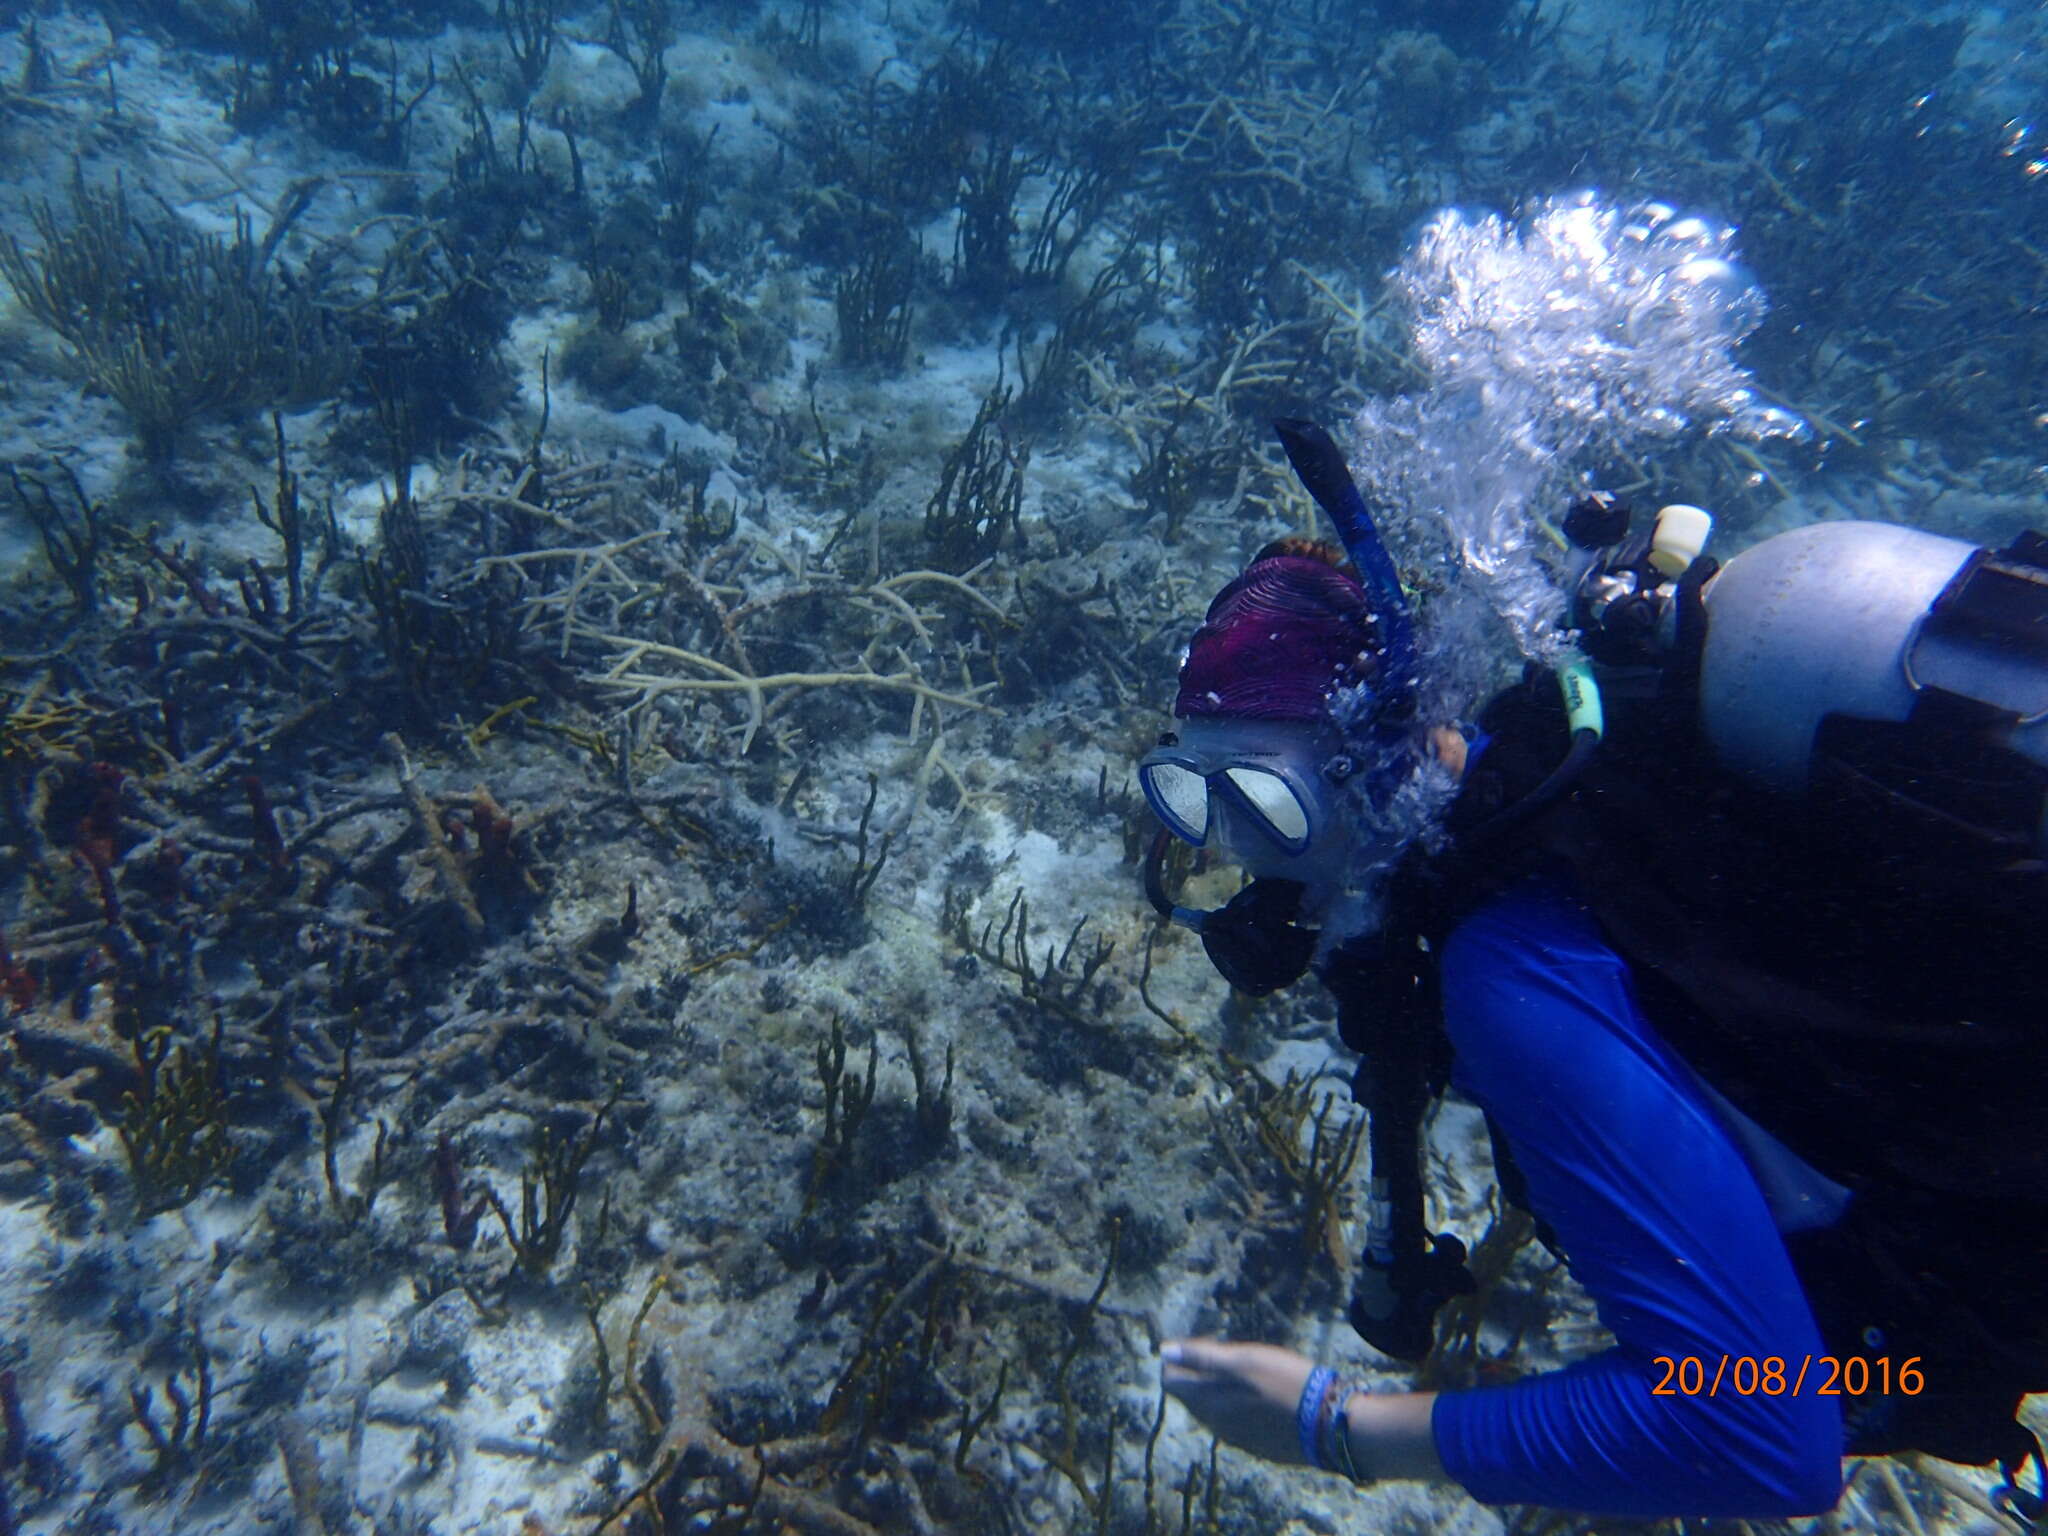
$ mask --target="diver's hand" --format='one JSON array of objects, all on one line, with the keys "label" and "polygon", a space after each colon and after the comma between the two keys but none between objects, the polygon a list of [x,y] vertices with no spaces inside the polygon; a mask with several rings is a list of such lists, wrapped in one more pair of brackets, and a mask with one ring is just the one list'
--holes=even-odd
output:
[{"label": "diver's hand", "polygon": [[1170,1340],[1161,1347],[1164,1386],[1214,1434],[1231,1445],[1273,1462],[1302,1464],[1296,1421],[1298,1401],[1314,1365],[1298,1353],[1275,1346],[1208,1339]]}]

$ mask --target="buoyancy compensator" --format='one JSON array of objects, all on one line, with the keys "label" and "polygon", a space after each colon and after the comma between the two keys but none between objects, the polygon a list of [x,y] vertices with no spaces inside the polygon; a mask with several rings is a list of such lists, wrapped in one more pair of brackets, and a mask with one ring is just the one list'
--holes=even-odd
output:
[{"label": "buoyancy compensator", "polygon": [[[1610,497],[1577,502],[1562,524],[1576,550],[1571,607],[1608,719],[1586,724],[1584,673],[1567,669],[1561,690],[1534,678],[1494,702],[1480,722],[1487,744],[1450,819],[1448,848],[1403,867],[1389,930],[1346,951],[1377,1014],[1404,996],[1428,1013],[1429,951],[1473,904],[1537,860],[1565,857],[1686,1058],[1816,1167],[1857,1187],[1880,1188],[1907,1174],[1953,1208],[1962,1196],[2048,1201],[2047,1159],[1953,1135],[1957,1119],[1996,1111],[1999,1087],[2048,1053],[2034,1025],[2048,931],[2042,831],[2048,776],[2048,540],[2029,535],[1996,552],[1912,529],[1856,521],[1813,525],[1763,541],[1720,568],[1701,553],[1710,521],[1693,508],[1668,509],[1646,530]],[[1871,1124],[1888,1126],[1880,1153],[1848,1145]],[[1799,1086],[1812,1070],[1840,1091],[1816,1098]]]},{"label": "buoyancy compensator", "polygon": [[[1530,841],[1570,862],[1663,1038],[1706,1080],[1814,1168],[1855,1192],[1845,1219],[1787,1240],[1831,1345],[1882,1336],[1894,1352],[1920,1352],[1945,1385],[1910,1401],[1858,1405],[1853,1445],[1864,1453],[1911,1447],[1960,1461],[2012,1463],[2033,1444],[2011,1424],[2017,1396],[2048,1386],[2048,1338],[2027,1285],[2048,1211],[2048,1035],[2040,1002],[2048,957],[2048,538],[2028,532],[1996,550],[1908,527],[1860,521],[1817,523],[1764,539],[1714,572],[1697,560],[1678,578],[1652,563],[1622,515],[1592,507],[1567,522],[1588,539],[1574,609],[1609,696],[1610,747]],[[1520,778],[1532,783],[1564,737],[1554,702],[1541,751]],[[1498,845],[1474,863],[1505,863]]]}]

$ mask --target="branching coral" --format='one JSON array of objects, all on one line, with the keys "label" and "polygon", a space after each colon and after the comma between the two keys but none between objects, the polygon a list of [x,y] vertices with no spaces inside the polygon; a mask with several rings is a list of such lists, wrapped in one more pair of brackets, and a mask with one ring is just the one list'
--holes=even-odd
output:
[{"label": "branching coral", "polygon": [[91,380],[121,403],[149,454],[167,456],[183,428],[202,416],[308,403],[335,390],[350,352],[332,318],[272,266],[273,251],[307,197],[294,198],[260,241],[246,219],[238,219],[232,237],[200,234],[176,219],[153,223],[133,214],[124,188],[97,190],[75,185],[69,222],[45,201],[32,211],[40,248],[29,252],[11,235],[0,239],[0,269],[28,312],[70,343]]},{"label": "branching coral", "polygon": [[136,1034],[131,1042],[140,1086],[124,1097],[118,1133],[131,1170],[138,1217],[146,1218],[185,1204],[224,1173],[232,1155],[225,1098],[220,1082],[220,1029],[217,1021],[211,1046],[202,1056],[163,1027]]},{"label": "branching coral", "polygon": [[855,836],[856,846],[855,857],[847,876],[846,894],[856,908],[863,908],[887,861],[893,840],[892,833],[883,832],[877,843],[871,846],[870,832],[879,791],[879,775],[869,774],[868,794],[861,813]]},{"label": "branching coral", "polygon": [[[468,465],[432,497],[399,499],[388,511],[385,549],[369,574],[392,656],[412,690],[438,712],[451,685],[494,670],[528,683],[515,697],[534,691],[521,648],[526,635],[544,635],[557,658],[583,663],[582,680],[621,704],[628,745],[604,750],[610,772],[631,777],[634,753],[656,736],[684,756],[667,702],[730,693],[746,704],[737,732],[742,755],[781,711],[812,690],[898,694],[910,698],[909,733],[919,736],[933,707],[980,710],[992,683],[976,681],[952,609],[990,636],[1011,624],[1007,610],[964,575],[917,569],[850,584],[754,539],[737,539],[734,514],[704,497],[705,478],[672,464],[643,475],[595,463],[538,473],[526,465],[485,464]],[[450,580],[436,582],[427,574],[434,531],[450,522],[482,528],[484,552]],[[845,634],[846,652],[818,666],[769,669],[755,664],[761,650],[815,655],[833,634]],[[724,571],[752,557],[777,561],[783,576],[735,590]],[[949,688],[933,680],[939,663],[957,670],[962,682]],[[664,508],[690,537],[647,523]],[[802,622],[823,613],[826,625]]]},{"label": "branching coral", "polygon": [[[749,716],[740,734],[739,752],[747,753],[767,716],[767,694],[778,690],[828,688],[864,688],[910,695],[919,705],[940,704],[973,709],[987,708],[975,697],[993,685],[976,685],[971,692],[955,693],[933,688],[907,666],[893,673],[880,673],[869,667],[859,670],[779,673],[755,676],[697,653],[626,636],[602,635],[595,637],[618,648],[618,659],[596,680],[625,694],[636,709],[671,694],[736,693],[746,698]],[[673,675],[647,670],[648,663],[664,663],[692,669],[699,675]]]},{"label": "branching coral", "polygon": [[377,267],[371,294],[351,311],[348,324],[362,364],[354,371],[348,397],[384,418],[401,411],[419,447],[453,442],[502,408],[514,389],[498,350],[512,319],[513,306],[503,280],[503,249],[517,231],[491,222],[515,218],[528,207],[551,213],[560,197],[541,172],[496,165],[494,147],[490,156],[463,170],[439,200],[443,220],[400,230]]},{"label": "branching coral", "polygon": [[1114,953],[1115,941],[1098,939],[1077,954],[1077,947],[1088,919],[1085,915],[1076,921],[1063,944],[1048,939],[1042,962],[1031,955],[1033,936],[1025,894],[1021,888],[1015,893],[998,929],[991,918],[976,938],[963,911],[957,917],[953,937],[963,950],[1013,976],[1026,1003],[1077,1023],[1094,1024],[1100,1010],[1092,1005],[1091,992],[1097,976]]},{"label": "branching coral", "polygon": [[814,1152],[800,1220],[809,1218],[828,1182],[849,1166],[856,1134],[874,1100],[879,1052],[872,1042],[864,1080],[847,1073],[847,1049],[843,1022],[834,1016],[828,1041],[817,1046],[816,1063],[823,1100],[824,1123]]},{"label": "branching coral", "polygon": [[901,231],[871,239],[855,267],[839,279],[835,287],[839,352],[843,360],[854,365],[871,365],[890,372],[902,368],[912,320],[911,300],[920,248]]},{"label": "branching coral", "polygon": [[1135,247],[1129,247],[1096,271],[1087,288],[1061,311],[1044,343],[1032,350],[1023,331],[1015,336],[1015,358],[1021,383],[1016,402],[1017,415],[1027,421],[1048,426],[1059,424],[1070,407],[1075,385],[1088,361],[1119,349],[1135,326],[1135,309],[1131,301],[1139,280],[1139,258]]},{"label": "branching coral", "polygon": [[1112,1223],[1108,1255],[1093,1291],[1072,1325],[1072,1332],[1054,1373],[1053,1396],[1059,1407],[1061,1426],[1059,1442],[1047,1454],[1048,1461],[1067,1479],[1080,1499],[1083,1512],[1092,1519],[1096,1532],[1107,1533],[1114,1506],[1116,1440],[1113,1433],[1104,1437],[1103,1460],[1097,1477],[1080,1460],[1081,1424],[1073,1392],[1074,1365],[1091,1342],[1098,1309],[1115,1272],[1120,1228]]},{"label": "branching coral", "polygon": [[955,285],[988,298],[999,298],[1008,288],[1012,272],[1012,245],[1016,228],[1015,206],[1023,184],[1038,166],[1018,146],[1007,129],[1001,136],[990,136],[962,168],[954,272]]},{"label": "branching coral", "polygon": [[560,1137],[544,1125],[537,1130],[529,1165],[520,1175],[520,1206],[516,1217],[507,1203],[492,1190],[487,1196],[514,1251],[518,1268],[534,1278],[545,1274],[559,1254],[568,1232],[568,1223],[582,1189],[583,1170],[596,1148],[606,1118],[619,1099],[623,1087],[615,1086],[611,1095],[598,1110],[580,1137]]},{"label": "branching coral", "polygon": [[994,556],[1006,537],[1016,537],[1029,452],[1029,446],[1013,442],[1002,420],[1013,393],[999,383],[983,400],[968,431],[946,457],[936,489],[926,507],[924,527],[936,564],[949,571],[964,571]]},{"label": "branching coral", "polygon": [[[640,1420],[648,1448],[638,1459],[648,1473],[610,1507],[598,1531],[638,1518],[649,1533],[682,1529],[687,1519],[767,1519],[806,1536],[870,1536],[882,1529],[924,1532],[1012,1529],[1023,1497],[1012,1476],[1020,1381],[1033,1375],[1057,1421],[1054,1443],[1032,1447],[1032,1455],[1067,1478],[1088,1529],[1115,1529],[1114,1517],[1137,1517],[1128,1529],[1152,1533],[1216,1530],[1188,1505],[1202,1488],[1199,1475],[1191,1477],[1180,1523],[1157,1506],[1155,1455],[1164,1415],[1156,1413],[1138,1473],[1120,1435],[1120,1415],[1103,1400],[1104,1324],[1146,1325],[1142,1311],[1108,1299],[1116,1238],[1089,1291],[963,1257],[954,1247],[923,1242],[837,1287],[825,1270],[798,1314],[816,1324],[857,1295],[865,1296],[858,1338],[831,1376],[823,1405],[766,1437],[746,1434],[721,1413],[685,1332],[662,1328],[653,1311],[670,1288],[664,1275],[650,1282],[625,1340],[619,1379]],[[976,1338],[1022,1326],[1028,1338],[1000,1351],[976,1347]]]},{"label": "branching coral", "polygon": [[1330,68],[1301,34],[1300,17],[1275,16],[1271,28],[1251,22],[1228,5],[1194,7],[1146,107],[1158,126],[1145,155],[1159,198],[1176,213],[1189,241],[1189,273],[1200,311],[1211,324],[1232,328],[1275,317],[1262,291],[1271,274],[1289,257],[1336,254],[1344,248],[1357,200],[1347,189],[1358,129],[1352,109],[1364,89],[1364,71]]},{"label": "branching coral", "polygon": [[70,592],[80,612],[91,611],[98,601],[105,514],[104,504],[89,496],[70,465],[58,463],[55,484],[32,475],[23,475],[15,464],[5,465],[13,502],[36,527],[47,561]]},{"label": "branching coral", "polygon": [[955,1050],[951,1040],[947,1045],[942,1079],[935,1082],[925,1060],[921,1036],[913,1023],[904,1032],[914,1084],[914,1108],[917,1125],[924,1135],[935,1140],[944,1138],[949,1132],[954,1109],[954,1084]]},{"label": "branching coral", "polygon": [[353,1067],[355,1040],[352,1030],[343,1039],[341,1063],[325,1103],[320,1106],[322,1168],[331,1208],[345,1231],[368,1219],[387,1176],[386,1155],[392,1140],[390,1124],[383,1118],[377,1120],[372,1153],[354,1189],[345,1187],[339,1169],[339,1144],[356,1082]]},{"label": "branching coral", "polygon": [[[285,623],[295,623],[316,602],[323,578],[340,557],[342,542],[331,497],[316,511],[303,497],[300,477],[291,470],[282,417],[273,412],[272,422],[276,453],[276,480],[274,497],[267,502],[259,490],[251,486],[253,510],[258,521],[277,536],[281,544],[287,600],[281,616]],[[321,538],[321,551],[310,574],[304,569],[311,536]]]},{"label": "branching coral", "polygon": [[171,1412],[168,1422],[160,1419],[153,1390],[147,1383],[139,1383],[129,1391],[132,1419],[150,1449],[152,1461],[140,1484],[146,1495],[157,1496],[196,1470],[208,1450],[215,1391],[209,1348],[197,1322],[180,1318],[189,1338],[187,1351],[191,1364],[190,1386],[181,1383],[179,1371],[167,1372],[163,1379],[164,1400]]},{"label": "branching coral", "polygon": [[[1321,1257],[1341,1271],[1348,1255],[1343,1226],[1352,1172],[1364,1142],[1365,1119],[1341,1111],[1333,1094],[1317,1097],[1315,1080],[1292,1076],[1278,1087],[1249,1071],[1238,1078],[1236,1086],[1240,1117],[1217,1123],[1218,1144],[1234,1174],[1243,1208],[1252,1225],[1295,1225],[1301,1262],[1306,1267]],[[1266,1192],[1275,1177],[1293,1211],[1285,1216],[1271,1210]],[[1247,1121],[1250,1137],[1263,1154],[1264,1172],[1254,1169],[1248,1147],[1239,1147]]]},{"label": "branching coral", "polygon": [[[649,1287],[627,1338],[624,1380],[652,1447],[645,1459],[653,1471],[607,1513],[597,1528],[600,1533],[635,1512],[646,1518],[649,1532],[675,1529],[664,1512],[716,1514],[720,1522],[746,1522],[758,1515],[805,1536],[877,1536],[878,1527],[818,1486],[853,1464],[866,1464],[869,1443],[913,1426],[904,1413],[905,1388],[936,1385],[949,1260],[943,1255],[927,1260],[898,1288],[878,1291],[850,1362],[841,1370],[814,1430],[745,1446],[721,1425],[671,1336],[646,1337],[648,1316],[665,1287],[660,1277]],[[937,1530],[926,1507],[925,1486],[938,1484],[953,1505],[966,1502],[963,1475],[934,1452],[891,1441],[879,1463],[883,1484],[868,1503],[915,1515],[911,1529]],[[666,1410],[657,1407],[649,1382],[670,1402]]]},{"label": "branching coral", "polygon": [[675,24],[672,11],[666,0],[610,0],[608,26],[602,42],[632,69],[640,92],[628,111],[634,122],[650,123],[657,117],[668,72],[666,50],[675,39]]},{"label": "branching coral", "polygon": [[495,16],[515,65],[523,100],[537,89],[546,73],[557,40],[560,11],[559,0],[498,0]]}]

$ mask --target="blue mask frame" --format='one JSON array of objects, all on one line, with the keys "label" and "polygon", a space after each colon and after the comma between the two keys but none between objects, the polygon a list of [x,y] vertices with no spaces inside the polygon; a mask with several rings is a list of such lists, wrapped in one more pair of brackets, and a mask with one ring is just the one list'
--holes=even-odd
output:
[{"label": "blue mask frame", "polygon": [[[1321,815],[1314,799],[1287,768],[1239,760],[1212,766],[1214,756],[1173,745],[1157,747],[1138,764],[1139,785],[1156,815],[1173,834],[1195,847],[1205,847],[1216,820],[1214,804],[1221,799],[1284,854],[1296,857],[1314,844]],[[1162,786],[1160,769],[1176,769],[1201,783],[1204,813],[1199,827],[1183,814],[1180,798]],[[1300,817],[1302,831],[1291,835],[1277,818],[1283,801]],[[1269,780],[1280,793],[1262,801],[1255,780]]]}]

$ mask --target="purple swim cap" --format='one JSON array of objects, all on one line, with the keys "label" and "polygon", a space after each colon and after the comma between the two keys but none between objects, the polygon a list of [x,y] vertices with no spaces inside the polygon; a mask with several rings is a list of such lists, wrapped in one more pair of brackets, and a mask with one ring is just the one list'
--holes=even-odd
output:
[{"label": "purple swim cap", "polygon": [[1192,641],[1179,675],[1176,717],[1205,716],[1268,720],[1319,721],[1327,718],[1326,699],[1334,690],[1374,678],[1380,638],[1365,590],[1357,579],[1323,560],[1296,553],[1264,554],[1216,595]]}]

